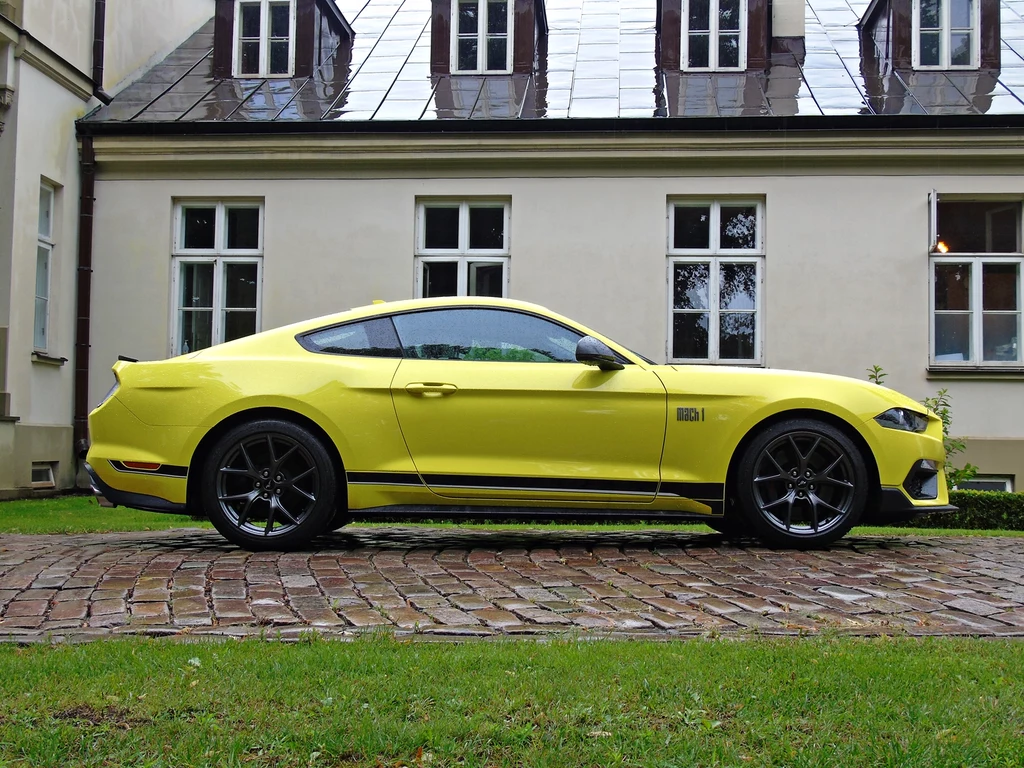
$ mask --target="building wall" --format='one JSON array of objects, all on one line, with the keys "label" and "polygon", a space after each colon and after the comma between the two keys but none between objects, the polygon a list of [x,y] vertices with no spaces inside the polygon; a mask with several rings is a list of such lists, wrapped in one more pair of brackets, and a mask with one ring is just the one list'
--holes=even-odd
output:
[{"label": "building wall", "polygon": [[21,26],[31,33],[33,37],[82,72],[90,73],[92,64],[94,0],[23,0]]},{"label": "building wall", "polygon": [[141,2],[137,0],[106,0],[105,51],[103,86],[109,93],[115,93],[142,74],[151,65],[160,60],[214,15],[214,0],[175,0],[171,2]]},{"label": "building wall", "polygon": [[918,399],[946,386],[954,399],[954,432],[986,441],[978,456],[999,456],[998,441],[1007,441],[1009,468],[997,469],[1024,479],[1022,381],[932,380],[927,375],[929,322],[928,193],[933,187],[951,192],[1021,194],[1017,176],[888,175],[881,169],[875,173],[647,177],[577,173],[536,178],[510,177],[137,180],[99,177],[97,201],[91,401],[96,402],[111,385],[110,367],[118,353],[149,360],[170,354],[172,200],[181,197],[257,197],[265,199],[265,248],[262,296],[264,329],[370,302],[411,297],[414,285],[415,204],[418,196],[502,197],[511,200],[510,297],[542,303],[592,326],[655,360],[665,360],[668,325],[667,258],[667,200],[674,196],[750,195],[765,199],[765,360],[768,367],[814,370],[865,378],[865,369],[876,363],[890,373],[886,383]]}]

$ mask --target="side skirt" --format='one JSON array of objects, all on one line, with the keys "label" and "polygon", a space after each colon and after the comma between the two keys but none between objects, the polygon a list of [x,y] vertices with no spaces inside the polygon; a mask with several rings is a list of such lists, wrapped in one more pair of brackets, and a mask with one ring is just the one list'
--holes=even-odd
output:
[{"label": "side skirt", "polygon": [[483,506],[389,505],[348,511],[346,517],[356,521],[375,522],[399,520],[408,521],[427,519],[482,520],[497,522],[510,521],[550,521],[659,522],[663,523],[684,521],[697,522],[722,515],[678,512],[673,511],[594,509],[545,507]]}]

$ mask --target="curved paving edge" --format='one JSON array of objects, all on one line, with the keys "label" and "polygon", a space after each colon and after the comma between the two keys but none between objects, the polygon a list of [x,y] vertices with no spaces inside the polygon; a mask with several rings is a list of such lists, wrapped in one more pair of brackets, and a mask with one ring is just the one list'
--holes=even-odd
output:
[{"label": "curved paving edge", "polygon": [[656,530],[603,532],[368,527],[347,529],[318,541],[315,548],[301,553],[249,553],[230,546],[215,532],[203,530],[81,535],[0,537],[0,641],[29,642],[75,640],[125,635],[300,638],[311,631],[326,637],[351,637],[374,630],[427,639],[558,634],[659,638],[709,635],[799,635],[815,633],[1024,636],[1024,538],[846,538],[827,551],[792,552],[726,543],[717,535],[681,534]]}]

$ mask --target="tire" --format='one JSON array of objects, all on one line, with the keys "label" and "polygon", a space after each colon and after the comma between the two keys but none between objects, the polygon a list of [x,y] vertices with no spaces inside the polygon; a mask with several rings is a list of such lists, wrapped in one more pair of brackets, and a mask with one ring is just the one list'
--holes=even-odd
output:
[{"label": "tire", "polygon": [[868,474],[863,456],[855,444],[840,430],[826,423],[811,419],[793,419],[776,424],[757,435],[747,447],[738,466],[736,489],[742,510],[752,533],[769,545],[788,548],[806,549],[826,546],[846,534],[861,518],[869,497]]},{"label": "tire", "polygon": [[233,428],[215,443],[204,464],[201,483],[203,505],[212,523],[225,538],[242,548],[255,551],[296,549],[305,546],[316,536],[324,533],[336,513],[337,481],[334,463],[321,441],[307,429],[288,421],[276,419],[260,419]]}]

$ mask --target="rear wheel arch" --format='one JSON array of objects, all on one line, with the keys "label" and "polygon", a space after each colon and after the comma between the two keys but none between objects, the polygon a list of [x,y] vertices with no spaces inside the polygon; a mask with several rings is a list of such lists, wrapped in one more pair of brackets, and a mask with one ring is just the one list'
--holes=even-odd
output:
[{"label": "rear wheel arch", "polygon": [[868,473],[869,495],[867,505],[869,511],[878,507],[881,502],[880,476],[874,454],[858,430],[845,420],[830,413],[813,409],[792,409],[773,414],[750,428],[736,446],[731,457],[727,472],[726,487],[726,515],[738,501],[736,484],[738,467],[747,447],[755,437],[776,424],[793,419],[812,419],[822,422],[838,429],[854,443],[861,455]]},{"label": "rear wheel arch", "polygon": [[316,422],[297,412],[282,408],[272,407],[259,407],[238,412],[224,419],[208,431],[202,438],[193,454],[189,465],[187,493],[187,505],[190,514],[205,517],[200,497],[202,468],[211,450],[222,436],[239,425],[261,419],[279,419],[291,422],[306,429],[318,438],[331,459],[338,479],[338,509],[347,509],[347,487],[344,464],[336,444]]}]

